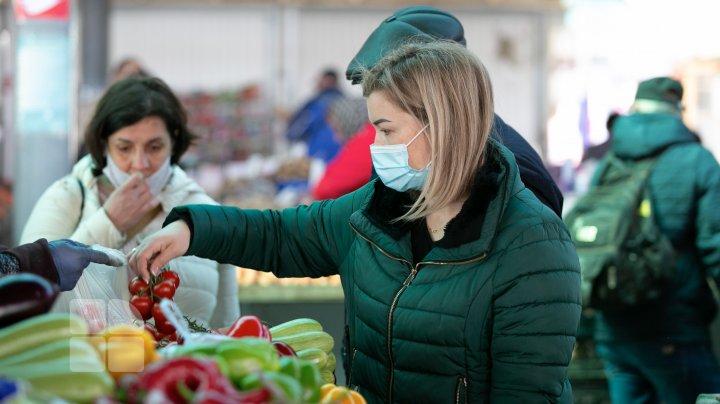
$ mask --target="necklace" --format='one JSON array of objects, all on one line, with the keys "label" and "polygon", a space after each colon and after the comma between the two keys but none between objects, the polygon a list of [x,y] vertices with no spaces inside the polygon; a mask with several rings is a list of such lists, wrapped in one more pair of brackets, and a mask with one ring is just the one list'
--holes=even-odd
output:
[{"label": "necklace", "polygon": [[447,223],[444,225],[438,228],[431,228],[429,224],[426,220],[426,223],[427,227],[431,234],[436,235],[434,234],[438,234],[444,232],[447,225]]}]

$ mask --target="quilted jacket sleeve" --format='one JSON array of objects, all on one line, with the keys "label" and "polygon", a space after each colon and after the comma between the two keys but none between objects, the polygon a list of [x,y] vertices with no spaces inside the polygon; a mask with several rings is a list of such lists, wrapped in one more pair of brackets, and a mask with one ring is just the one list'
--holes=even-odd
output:
[{"label": "quilted jacket sleeve", "polygon": [[[25,244],[9,249],[4,246],[0,246],[0,254],[5,255],[13,256],[17,261],[19,268],[13,268],[14,270],[5,274],[18,272],[31,273],[41,276],[54,283],[59,282],[56,268],[48,246],[47,240],[40,239],[32,243]],[[0,271],[0,277],[4,274]]]},{"label": "quilted jacket sleeve", "polygon": [[704,267],[709,275],[715,278],[716,282],[720,280],[720,167],[714,157],[707,149],[702,148],[694,162],[698,170],[695,181],[695,185],[697,201],[697,208],[695,220],[695,226],[697,230],[696,245]]},{"label": "quilted jacket sleeve", "polygon": [[166,224],[181,218],[189,223],[192,230],[192,239],[188,254],[249,268],[273,272],[277,277],[320,277],[336,274],[338,264],[347,252],[353,234],[348,224],[350,216],[372,188],[367,186],[359,190],[335,200],[320,201],[307,206],[301,206],[280,211],[268,210],[246,210],[230,207],[203,205],[188,205],[173,209],[166,220]]},{"label": "quilted jacket sleeve", "polygon": [[526,227],[511,240],[500,261],[494,280],[494,299],[491,354],[492,358],[492,377],[491,402],[555,402],[572,403],[572,393],[566,375],[575,341],[575,335],[581,313],[580,294],[580,275],[579,264],[574,245],[564,225],[559,220],[553,220],[546,215],[545,222]]}]

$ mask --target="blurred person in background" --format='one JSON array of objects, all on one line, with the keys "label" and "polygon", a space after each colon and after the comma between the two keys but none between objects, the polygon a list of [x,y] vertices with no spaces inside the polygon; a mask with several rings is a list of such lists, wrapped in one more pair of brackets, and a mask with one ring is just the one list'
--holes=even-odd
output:
[{"label": "blurred person in background", "polygon": [[[450,40],[466,46],[463,27],[459,20],[449,12],[429,6],[414,6],[397,10],[393,15],[386,19],[372,32],[347,68],[346,77],[354,84],[361,83],[363,70],[370,68],[387,53],[408,40],[420,39],[427,40]],[[559,217],[562,213],[563,196],[552,177],[548,172],[541,158],[528,142],[513,128],[504,122],[496,113],[491,134],[513,152],[519,168],[522,181],[543,203],[554,211]],[[369,139],[368,132],[372,130],[372,126],[364,126],[361,139]]]},{"label": "blurred person in background", "polygon": [[59,286],[61,291],[67,291],[73,289],[81,276],[84,269],[91,263],[113,266],[124,266],[124,261],[80,243],[65,239],[48,242],[44,238],[34,242],[21,245],[14,248],[10,248],[0,245],[0,277],[20,273],[30,273],[38,275]]},{"label": "blurred person in background", "polygon": [[359,190],[333,200],[325,200],[280,211],[197,205],[178,207],[170,213],[162,230],[147,238],[128,258],[132,269],[146,278],[169,260],[182,255],[196,255],[273,273],[279,277],[318,277],[340,274],[348,319],[348,383],[371,403],[514,402],[572,402],[572,390],[566,376],[580,312],[580,271],[574,245],[560,218],[540,202],[522,183],[512,153],[490,135],[494,121],[492,87],[485,67],[464,47],[448,41],[401,45],[363,75],[363,95],[367,98],[368,114],[377,132],[371,151],[373,164],[379,177]]},{"label": "blurred person in background", "polygon": [[[67,238],[86,244],[98,244],[127,253],[147,236],[160,228],[165,217],[175,206],[194,203],[211,204],[216,203],[177,164],[196,136],[188,130],[185,110],[169,87],[159,78],[132,75],[113,84],[101,98],[85,133],[85,143],[89,154],[76,163],[71,173],[51,185],[39,199],[24,228],[20,242],[25,243],[41,238],[52,240]],[[183,312],[195,320],[215,326],[226,325],[237,318],[239,311],[234,267],[193,257],[185,257],[169,263],[169,267],[180,275],[181,283],[174,298]]]},{"label": "blurred person in background", "polygon": [[[611,152],[623,160],[638,160],[661,153],[649,177],[651,204],[660,230],[668,236],[675,250],[676,275],[667,293],[660,302],[648,307],[614,313],[600,311],[596,313],[594,336],[598,355],[603,359],[612,401],[616,403],[692,403],[700,393],[720,393],[720,369],[711,348],[710,324],[717,312],[717,305],[708,282],[715,284],[720,277],[720,168],[712,154],[699,143],[696,135],[683,124],[681,103],[683,92],[681,83],[669,77],[659,77],[640,82],[629,115],[616,117],[611,127],[612,139]],[[602,160],[596,171],[596,176],[604,171]]]},{"label": "blurred person in background", "polygon": [[117,65],[112,71],[111,84],[126,78],[132,75],[137,75],[142,76],[149,77],[150,75],[145,68],[144,68],[139,60],[133,57],[129,57],[120,61]]},{"label": "blurred person in background", "polygon": [[6,245],[10,244],[11,236],[11,226],[12,208],[13,200],[12,187],[10,182],[0,178],[0,244],[4,244]]},{"label": "blurred person in background", "polygon": [[313,199],[333,199],[358,189],[369,182],[372,169],[372,163],[369,154],[369,145],[374,141],[374,129],[371,136],[358,137],[354,136],[368,121],[366,104],[364,98],[356,97],[342,96],[333,101],[330,105],[327,118],[330,125],[333,129],[339,142],[343,144],[342,148],[336,156],[327,166],[321,178],[315,185],[312,191]]},{"label": "blurred person in background", "polygon": [[[612,126],[615,121],[621,114],[617,112],[613,112],[608,115],[606,122],[606,128],[608,137],[604,142],[588,147],[584,152],[580,163],[576,169],[573,176],[574,180],[573,187],[573,199],[584,194],[588,191],[593,174],[598,164],[602,159],[610,150],[612,142]],[[565,209],[568,210],[572,207],[566,204]]]},{"label": "blurred person in background", "polygon": [[302,142],[306,144],[308,157],[320,159],[327,163],[335,157],[340,148],[340,144],[326,119],[329,106],[334,100],[343,95],[338,86],[338,73],[332,69],[326,69],[321,74],[316,84],[316,93],[290,118],[286,131],[286,138],[293,142]]},{"label": "blurred person in background", "polygon": [[[134,75],[145,77],[151,77],[147,71],[137,59],[133,57],[127,57],[119,62],[110,72],[110,85],[128,77]],[[86,127],[92,118],[92,115],[97,107],[97,98],[93,98],[90,102],[83,102],[79,107],[79,119],[80,127]],[[85,143],[80,143],[78,153],[78,161],[84,157],[88,152]]]}]

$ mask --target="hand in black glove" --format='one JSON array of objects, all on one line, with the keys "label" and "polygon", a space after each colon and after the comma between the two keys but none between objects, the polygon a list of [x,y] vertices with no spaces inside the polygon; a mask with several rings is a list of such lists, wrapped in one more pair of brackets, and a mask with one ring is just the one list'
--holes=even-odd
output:
[{"label": "hand in black glove", "polygon": [[81,276],[84,269],[91,263],[96,263],[105,265],[116,266],[125,265],[122,261],[103,252],[95,250],[84,244],[74,241],[66,239],[53,241],[48,243],[51,255],[55,264],[57,270],[59,281],[59,286],[61,291],[67,291],[73,289]]}]

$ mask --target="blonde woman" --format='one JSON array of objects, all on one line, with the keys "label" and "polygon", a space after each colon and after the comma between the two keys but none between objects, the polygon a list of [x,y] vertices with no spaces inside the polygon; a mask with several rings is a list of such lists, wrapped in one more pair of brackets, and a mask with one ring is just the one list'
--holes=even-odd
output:
[{"label": "blonde woman", "polygon": [[164,229],[146,239],[129,259],[134,270],[146,277],[170,259],[183,255],[195,255],[265,270],[282,277],[325,276],[340,273],[344,290],[348,328],[348,384],[362,393],[370,402],[572,402],[572,393],[566,375],[580,313],[578,261],[573,244],[561,220],[522,185],[512,153],[489,137],[493,116],[492,86],[483,65],[461,45],[440,42],[402,46],[365,73],[363,83],[370,119],[377,131],[371,154],[379,179],[341,198],[280,211],[254,211],[214,206],[178,207],[170,213]]}]

